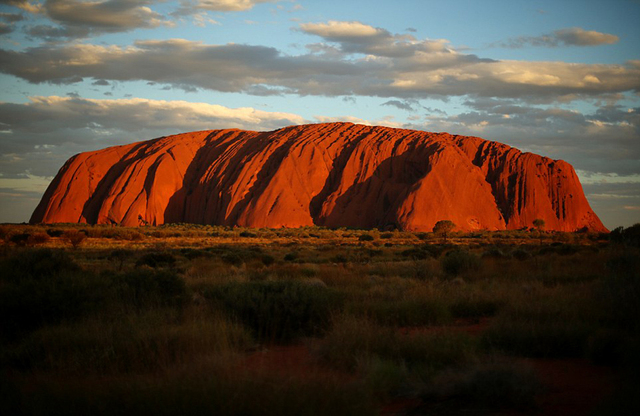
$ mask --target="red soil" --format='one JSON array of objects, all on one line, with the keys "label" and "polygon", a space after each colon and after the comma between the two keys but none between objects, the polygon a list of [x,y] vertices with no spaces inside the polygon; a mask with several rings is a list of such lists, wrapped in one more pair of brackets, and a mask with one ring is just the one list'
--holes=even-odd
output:
[{"label": "red soil", "polygon": [[535,218],[544,219],[548,230],[573,231],[584,228],[598,231],[606,230],[587,202],[576,174],[569,163],[519,151],[503,144],[472,137],[342,123],[331,123],[290,127],[270,132],[223,130],[188,133],[76,155],[64,165],[47,190],[31,219],[34,223],[75,222],[135,226],[147,223],[157,225],[169,222],[183,222],[254,227],[346,226],[366,228],[394,226],[407,230],[430,231],[438,220],[452,220],[460,231],[530,228]]}]

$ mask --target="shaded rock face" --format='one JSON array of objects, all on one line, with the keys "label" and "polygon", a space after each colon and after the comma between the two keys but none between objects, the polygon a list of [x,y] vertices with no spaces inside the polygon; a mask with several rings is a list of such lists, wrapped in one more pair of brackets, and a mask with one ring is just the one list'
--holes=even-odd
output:
[{"label": "shaded rock face", "polygon": [[505,145],[473,137],[340,123],[290,126],[273,132],[222,130],[187,133],[75,155],[65,164],[50,185],[31,218],[32,223],[76,222],[135,226],[145,223],[156,225],[177,222],[258,227],[342,226],[372,228],[396,227],[407,230],[431,231],[436,221],[452,220],[459,230],[495,230],[531,227],[535,218],[543,219],[550,230],[574,231],[585,228],[595,231],[607,231],[590,207],[573,168],[567,163],[520,151]]}]

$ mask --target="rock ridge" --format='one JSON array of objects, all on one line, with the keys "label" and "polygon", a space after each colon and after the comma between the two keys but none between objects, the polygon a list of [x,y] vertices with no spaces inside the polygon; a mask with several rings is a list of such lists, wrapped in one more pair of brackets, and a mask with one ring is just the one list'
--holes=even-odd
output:
[{"label": "rock ridge", "polygon": [[520,151],[510,146],[473,137],[346,123],[326,123],[286,127],[268,133],[234,129],[202,131],[176,135],[75,155],[66,162],[49,186],[31,218],[32,223],[69,222],[134,226],[146,223],[154,225],[176,222],[271,228],[310,226],[381,228],[398,228],[417,231],[431,231],[437,221],[447,219],[457,224],[459,230],[495,230],[531,227],[535,219],[542,218],[549,230],[574,231],[583,229],[607,231],[596,214],[591,210],[574,169],[568,163]]}]

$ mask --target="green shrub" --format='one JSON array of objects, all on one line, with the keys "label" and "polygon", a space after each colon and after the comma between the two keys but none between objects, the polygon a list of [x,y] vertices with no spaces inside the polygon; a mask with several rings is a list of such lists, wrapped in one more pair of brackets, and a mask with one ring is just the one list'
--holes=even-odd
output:
[{"label": "green shrub", "polygon": [[308,285],[303,282],[295,281],[254,281],[243,283],[232,283],[207,288],[203,293],[206,299],[219,306],[254,330],[261,340],[284,341],[303,335],[311,335],[319,333],[328,326],[331,313],[340,307],[339,301],[333,292],[326,288],[318,285]]},{"label": "green shrub", "polygon": [[455,250],[447,253],[441,260],[441,265],[444,272],[449,275],[456,275],[467,272],[479,270],[481,265],[480,259],[474,254],[464,250]]}]

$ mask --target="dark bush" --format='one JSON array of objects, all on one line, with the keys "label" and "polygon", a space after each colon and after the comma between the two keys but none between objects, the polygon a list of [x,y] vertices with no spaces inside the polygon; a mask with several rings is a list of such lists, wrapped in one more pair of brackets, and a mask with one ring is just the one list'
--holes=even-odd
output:
[{"label": "dark bush", "polygon": [[334,263],[346,263],[349,261],[348,257],[342,254],[339,254],[332,257],[331,257],[330,261]]},{"label": "dark bush", "polygon": [[270,266],[271,265],[275,262],[275,258],[273,256],[266,254],[264,254],[261,258],[262,263],[266,266]]},{"label": "dark bush", "polygon": [[290,252],[285,255],[284,258],[285,261],[295,261],[299,256],[297,252]]},{"label": "dark bush", "polygon": [[80,269],[67,253],[61,250],[55,250],[47,248],[23,250],[22,251],[0,263],[2,272],[2,280],[17,283],[23,280],[27,280],[32,279],[37,281],[50,278],[58,274],[79,271]]},{"label": "dark bush", "polygon": [[136,263],[136,267],[145,265],[153,268],[162,267],[169,267],[175,265],[176,259],[171,253],[161,252],[150,252],[152,253],[147,253],[140,257]]},{"label": "dark bush", "polygon": [[382,233],[380,236],[381,239],[389,239],[393,238],[394,234],[390,232],[384,232],[386,233]]},{"label": "dark bush", "polygon": [[426,259],[431,257],[431,253],[423,248],[413,247],[415,248],[407,249],[405,250],[400,253],[403,257],[405,257],[416,260],[421,260]]},{"label": "dark bush", "polygon": [[531,258],[532,256],[530,253],[522,249],[515,249],[511,254],[512,257],[520,261],[523,261]]},{"label": "dark bush", "polygon": [[210,287],[204,291],[204,296],[214,303],[242,321],[246,325],[254,330],[260,339],[273,341],[285,341],[301,335],[314,335],[326,328],[329,324],[331,314],[339,305],[338,299],[330,289],[317,285],[311,285],[298,281],[254,281],[246,283],[231,283],[226,285]]},{"label": "dark bush", "polygon": [[64,232],[62,237],[68,242],[75,248],[79,247],[80,245],[84,240],[87,236],[85,233],[77,230],[68,230]]},{"label": "dark bush", "polygon": [[9,241],[17,245],[18,245],[22,246],[26,244],[30,236],[30,234],[26,233],[17,233],[19,234],[14,234],[9,237]]},{"label": "dark bush", "polygon": [[256,238],[257,236],[257,234],[247,231],[241,231],[239,235],[240,237],[251,238]]},{"label": "dark bush", "polygon": [[235,266],[239,266],[244,262],[242,257],[237,253],[233,252],[229,252],[222,255],[221,258],[225,263],[230,264]]},{"label": "dark bush", "polygon": [[441,265],[444,272],[449,275],[457,275],[466,272],[479,270],[481,264],[479,258],[474,254],[464,250],[455,250],[447,253],[441,260]]},{"label": "dark bush", "polygon": [[115,249],[109,254],[108,259],[110,260],[118,263],[118,269],[121,270],[123,266],[125,261],[129,258],[132,257],[133,253],[131,250],[125,249]]},{"label": "dark bush", "polygon": [[83,272],[63,251],[46,249],[23,251],[2,262],[2,284],[0,284],[0,337],[10,338],[48,323],[58,323],[66,319],[76,318],[100,306],[104,284],[94,276]]},{"label": "dark bush", "polygon": [[180,250],[180,252],[184,257],[190,260],[201,257],[210,255],[211,254],[203,250],[190,248],[184,248]]},{"label": "dark bush", "polygon": [[480,407],[487,408],[502,408],[533,409],[536,405],[535,397],[541,390],[541,386],[535,375],[534,371],[530,368],[520,367],[507,363],[497,363],[477,367],[466,379],[462,385],[459,393],[462,399],[468,400]]},{"label": "dark bush", "polygon": [[363,234],[359,236],[358,240],[361,241],[373,241],[374,239],[374,237],[368,234]]},{"label": "dark bush", "polygon": [[492,247],[483,252],[481,257],[483,258],[500,259],[506,259],[510,257],[509,255],[503,252],[503,251],[496,247]]},{"label": "dark bush", "polygon": [[137,269],[126,273],[118,274],[107,274],[103,275],[103,279],[111,283],[112,296],[115,296],[111,301],[119,302],[125,305],[132,305],[136,307],[169,306],[180,306],[187,300],[187,290],[185,281],[174,272],[163,270]]},{"label": "dark bush", "polygon": [[31,235],[30,235],[28,239],[27,240],[27,244],[30,245],[35,245],[44,244],[50,241],[50,237],[47,233],[43,232],[37,232]]},{"label": "dark bush", "polygon": [[51,237],[61,237],[63,234],[63,230],[57,229],[47,229],[46,233]]}]

